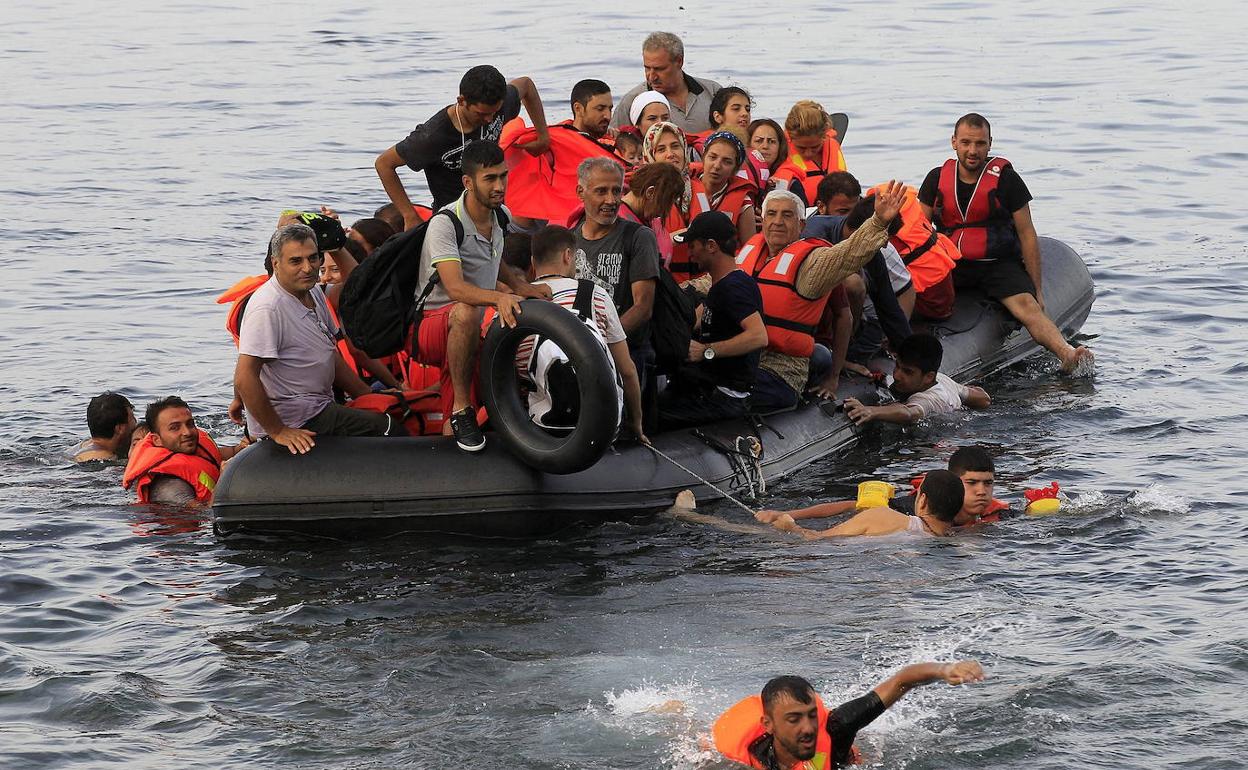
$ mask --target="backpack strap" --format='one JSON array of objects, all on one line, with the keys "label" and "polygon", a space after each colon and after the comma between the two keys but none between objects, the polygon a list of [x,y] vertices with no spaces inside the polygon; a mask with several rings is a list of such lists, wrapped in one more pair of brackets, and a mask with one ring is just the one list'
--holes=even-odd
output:
[{"label": "backpack strap", "polygon": [[589,322],[593,320],[593,299],[596,286],[594,282],[587,279],[579,279],[577,282],[577,290],[574,301],[573,307],[582,321]]},{"label": "backpack strap", "polygon": [[529,362],[527,369],[529,381],[536,384],[535,374],[537,369],[538,353],[540,348],[549,338],[544,335],[538,334],[535,338],[533,346],[531,350]]}]

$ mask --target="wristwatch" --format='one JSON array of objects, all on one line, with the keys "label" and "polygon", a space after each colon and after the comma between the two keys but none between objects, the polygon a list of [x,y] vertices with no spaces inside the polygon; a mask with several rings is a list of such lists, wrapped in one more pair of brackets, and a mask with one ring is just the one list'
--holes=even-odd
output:
[{"label": "wristwatch", "polygon": [[711,360],[715,358],[716,352],[713,347],[708,346],[704,348],[703,355],[704,360]]}]

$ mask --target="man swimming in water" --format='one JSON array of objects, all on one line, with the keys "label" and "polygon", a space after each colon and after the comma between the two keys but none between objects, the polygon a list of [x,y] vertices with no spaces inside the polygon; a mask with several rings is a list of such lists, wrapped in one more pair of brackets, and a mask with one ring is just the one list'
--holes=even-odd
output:
[{"label": "man swimming in water", "polygon": [[[952,522],[957,527],[999,521],[1010,508],[1007,504],[993,497],[995,467],[991,456],[981,447],[971,446],[957,449],[949,459],[948,470],[962,481],[964,494],[962,506]],[[771,524],[786,514],[796,521],[837,516],[853,512],[857,504],[857,500],[842,500],[829,502],[791,511],[761,510],[754,515],[757,520],[764,523]],[[907,495],[889,500],[889,507],[902,513],[914,514],[917,495]]]},{"label": "man swimming in water", "polygon": [[90,400],[87,411],[87,420],[90,437],[74,448],[74,461],[78,463],[93,461],[109,461],[127,458],[130,447],[132,434],[137,424],[132,405],[125,396],[107,390]]},{"label": "man swimming in water", "polygon": [[944,349],[934,336],[927,334],[913,334],[902,342],[897,352],[897,361],[890,389],[899,400],[895,403],[878,406],[868,406],[853,398],[844,399],[844,410],[847,417],[859,426],[875,421],[910,424],[930,416],[951,412],[967,407],[982,410],[990,405],[990,397],[981,387],[961,385],[939,371]]},{"label": "man swimming in water", "polygon": [[964,498],[963,483],[957,476],[946,470],[937,470],[927,474],[916,496],[914,516],[908,515],[887,506],[878,506],[861,511],[844,522],[826,530],[812,530],[801,527],[789,513],[782,513],[774,517],[763,515],[776,512],[761,511],[755,514],[756,519],[763,521],[769,520],[773,527],[782,531],[797,533],[808,539],[861,536],[879,536],[903,533],[937,536],[946,536],[951,534],[956,516],[961,510]]},{"label": "man swimming in water", "polygon": [[953,663],[930,662],[907,665],[863,696],[827,710],[811,684],[806,679],[792,675],[773,678],[763,688],[761,694],[740,701],[718,718],[713,728],[714,747],[726,757],[759,770],[789,770],[793,768],[837,768],[860,761],[853,743],[857,733],[881,715],[911,689],[938,681],[959,685],[983,681],[984,673],[978,661],[967,660]]}]

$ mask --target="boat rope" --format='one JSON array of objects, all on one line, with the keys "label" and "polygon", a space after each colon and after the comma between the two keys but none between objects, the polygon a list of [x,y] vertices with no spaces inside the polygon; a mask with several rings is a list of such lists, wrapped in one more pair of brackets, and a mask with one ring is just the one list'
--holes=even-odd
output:
[{"label": "boat rope", "polygon": [[652,445],[646,444],[652,451],[679,469],[683,471],[704,485],[712,489],[718,493],[724,498],[748,513],[752,519],[755,511],[734,497],[729,493],[712,483]]}]

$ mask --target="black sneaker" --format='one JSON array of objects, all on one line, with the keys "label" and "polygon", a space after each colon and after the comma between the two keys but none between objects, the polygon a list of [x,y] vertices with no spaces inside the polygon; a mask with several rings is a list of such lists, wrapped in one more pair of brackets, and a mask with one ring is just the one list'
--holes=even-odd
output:
[{"label": "black sneaker", "polygon": [[485,438],[477,423],[475,410],[471,407],[467,407],[463,410],[452,414],[450,418],[452,428],[458,447],[462,450],[469,452],[481,451],[485,446]]}]

